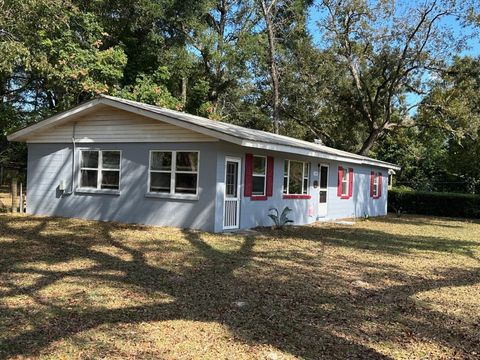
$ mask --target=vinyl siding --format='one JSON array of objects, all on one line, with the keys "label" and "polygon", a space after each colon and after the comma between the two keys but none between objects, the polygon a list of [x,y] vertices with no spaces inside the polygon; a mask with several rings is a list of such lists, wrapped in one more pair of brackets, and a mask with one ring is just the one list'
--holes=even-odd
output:
[{"label": "vinyl siding", "polygon": [[70,143],[73,136],[74,135],[78,143],[101,143],[122,142],[124,143],[133,142],[206,142],[217,141],[217,139],[163,122],[151,119],[135,114],[129,112],[108,107],[104,107],[95,112],[80,118],[75,121],[75,128],[73,121],[50,128],[32,136],[28,141],[30,143]]}]

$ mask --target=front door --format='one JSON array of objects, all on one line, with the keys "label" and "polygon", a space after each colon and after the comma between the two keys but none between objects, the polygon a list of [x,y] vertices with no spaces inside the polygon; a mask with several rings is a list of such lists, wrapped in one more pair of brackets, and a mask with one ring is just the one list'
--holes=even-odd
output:
[{"label": "front door", "polygon": [[241,160],[238,158],[233,158],[227,157],[225,163],[225,185],[224,208],[224,212],[223,229],[238,229],[239,227],[240,196],[240,170]]},{"label": "front door", "polygon": [[318,217],[327,217],[327,210],[328,188],[328,177],[329,169],[328,165],[320,165],[319,178],[319,198]]}]

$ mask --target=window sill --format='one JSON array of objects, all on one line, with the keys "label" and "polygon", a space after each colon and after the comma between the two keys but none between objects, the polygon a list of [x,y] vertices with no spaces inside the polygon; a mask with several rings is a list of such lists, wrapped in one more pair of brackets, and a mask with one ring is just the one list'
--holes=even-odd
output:
[{"label": "window sill", "polygon": [[347,195],[344,195],[340,196],[340,200],[341,199],[347,200],[351,198],[352,197]]},{"label": "window sill", "polygon": [[253,195],[249,198],[253,201],[264,201],[268,199],[268,197],[267,196]]},{"label": "window sill", "polygon": [[75,193],[86,194],[92,194],[113,195],[118,196],[121,194],[120,190],[97,189],[90,188],[77,188],[75,191]]},{"label": "window sill", "polygon": [[311,199],[311,195],[303,194],[285,194],[281,197],[284,199]]},{"label": "window sill", "polygon": [[155,193],[149,192],[145,194],[145,197],[150,198],[173,199],[176,200],[199,200],[199,195],[179,194]]}]

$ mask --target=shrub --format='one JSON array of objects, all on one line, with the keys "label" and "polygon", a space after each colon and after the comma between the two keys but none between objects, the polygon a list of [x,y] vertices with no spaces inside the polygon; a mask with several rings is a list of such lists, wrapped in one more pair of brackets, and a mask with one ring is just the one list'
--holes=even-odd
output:
[{"label": "shrub", "polygon": [[388,195],[388,207],[390,212],[394,212],[398,214],[403,212],[415,214],[453,217],[474,218],[480,218],[480,195],[453,193],[414,191],[403,189],[390,189]]}]

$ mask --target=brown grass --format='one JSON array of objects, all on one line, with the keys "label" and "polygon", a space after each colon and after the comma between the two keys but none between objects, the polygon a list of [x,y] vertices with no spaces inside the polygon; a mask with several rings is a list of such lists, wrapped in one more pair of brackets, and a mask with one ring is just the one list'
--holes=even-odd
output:
[{"label": "brown grass", "polygon": [[198,232],[66,219],[0,214],[0,358],[88,359],[111,358],[188,359],[394,358],[403,359],[478,359],[480,351],[480,224],[476,222],[410,216],[399,218],[393,217],[359,222],[354,225],[326,225],[288,229],[284,232],[264,231],[255,236],[217,235]]}]

